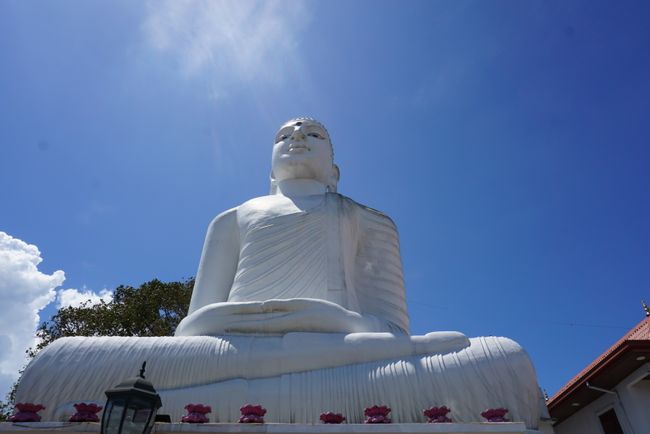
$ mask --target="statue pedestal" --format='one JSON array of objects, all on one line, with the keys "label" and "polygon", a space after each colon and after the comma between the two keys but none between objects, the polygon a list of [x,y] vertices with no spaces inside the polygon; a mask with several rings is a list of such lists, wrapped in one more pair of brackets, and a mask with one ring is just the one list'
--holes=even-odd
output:
[{"label": "statue pedestal", "polygon": [[[336,434],[342,433],[349,434],[372,434],[376,433],[385,434],[480,434],[484,433],[499,434],[541,434],[541,431],[527,430],[523,422],[509,422],[505,423],[455,423],[433,424],[424,423],[382,424],[344,424],[336,425],[314,424],[225,424],[215,423],[197,424],[175,423],[157,423],[153,432],[158,433],[180,433],[187,434],[202,433],[225,434]],[[100,423],[92,423],[37,422],[16,424],[8,423],[0,423],[0,434],[100,434]]]}]

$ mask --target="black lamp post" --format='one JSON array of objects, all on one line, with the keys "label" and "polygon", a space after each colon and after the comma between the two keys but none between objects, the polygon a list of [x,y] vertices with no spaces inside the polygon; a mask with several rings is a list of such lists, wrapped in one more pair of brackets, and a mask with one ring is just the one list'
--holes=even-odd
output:
[{"label": "black lamp post", "polygon": [[144,378],[146,362],[144,362],[138,377],[125,380],[113,388],[105,391],[108,399],[102,416],[101,427],[101,434],[149,434],[154,424],[156,412],[162,405],[160,397],[156,392],[151,382]]}]

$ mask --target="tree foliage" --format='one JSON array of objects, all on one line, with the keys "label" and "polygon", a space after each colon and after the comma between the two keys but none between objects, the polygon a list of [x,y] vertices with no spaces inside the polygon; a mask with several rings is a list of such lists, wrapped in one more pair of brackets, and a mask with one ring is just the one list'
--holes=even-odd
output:
[{"label": "tree foliage", "polygon": [[[31,358],[57,338],[75,336],[169,336],[173,334],[178,324],[187,314],[194,282],[192,278],[183,281],[175,282],[165,282],[155,279],[136,287],[121,285],[115,289],[112,301],[93,304],[89,301],[77,307],[71,306],[62,308],[50,319],[42,323],[35,332],[40,341],[35,348],[30,348],[27,352]],[[0,401],[0,421],[5,420],[13,406],[13,397],[16,387],[14,386],[6,402]]]},{"label": "tree foliage", "polygon": [[13,404],[12,406],[13,401],[10,395],[8,398],[7,402],[0,401],[0,422],[5,422],[9,417],[13,409]]},{"label": "tree foliage", "polygon": [[89,301],[78,307],[63,307],[48,321],[43,322],[37,330],[36,334],[40,342],[30,355],[32,356],[58,338],[73,336],[172,336],[181,319],[187,315],[194,279],[177,282],[165,282],[155,279],[136,287],[121,285],[115,289],[112,301],[93,304]]}]

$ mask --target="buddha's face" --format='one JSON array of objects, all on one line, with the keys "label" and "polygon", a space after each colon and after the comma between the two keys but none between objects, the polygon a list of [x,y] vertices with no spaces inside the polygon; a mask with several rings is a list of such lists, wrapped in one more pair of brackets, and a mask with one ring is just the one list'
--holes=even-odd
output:
[{"label": "buddha's face", "polygon": [[277,132],[273,149],[272,162],[273,177],[278,181],[293,179],[313,179],[328,185],[332,182],[333,177],[337,178],[338,174],[332,159],[332,147],[328,133],[320,124],[304,119],[296,119],[286,123]]}]

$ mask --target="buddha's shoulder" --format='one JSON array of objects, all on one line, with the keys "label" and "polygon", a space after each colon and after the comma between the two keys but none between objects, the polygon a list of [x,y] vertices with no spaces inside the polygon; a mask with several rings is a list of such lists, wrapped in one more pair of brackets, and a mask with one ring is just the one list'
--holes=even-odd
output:
[{"label": "buddha's shoulder", "polygon": [[286,198],[279,195],[270,195],[253,198],[237,206],[222,212],[212,219],[209,226],[209,230],[214,231],[225,230],[229,230],[243,222],[255,221],[266,216],[271,216],[286,213],[288,206],[292,203]]},{"label": "buddha's shoulder", "polygon": [[236,224],[238,207],[234,207],[222,212],[212,219],[209,226],[210,229],[215,229],[220,226],[225,226],[231,224]]},{"label": "buddha's shoulder", "polygon": [[362,219],[367,221],[392,227],[396,229],[396,226],[392,218],[385,213],[381,211],[358,202],[346,196],[336,193],[330,193],[339,197],[342,202],[356,209]]},{"label": "buddha's shoulder", "polygon": [[266,195],[264,196],[256,197],[248,200],[244,202],[236,208],[239,210],[251,209],[260,208],[267,208],[278,204],[286,201],[286,197],[279,195]]},{"label": "buddha's shoulder", "polygon": [[312,211],[320,207],[324,202],[324,195],[316,196],[310,196],[299,199],[292,199],[282,195],[268,195],[251,199],[243,203],[237,207],[237,214],[240,224],[248,224],[253,222],[257,222],[263,219],[273,218],[286,215],[298,214],[307,211]]},{"label": "buddha's shoulder", "polygon": [[279,195],[267,195],[250,199],[243,203],[237,207],[237,214],[243,218],[267,215],[274,215],[290,213],[296,211],[293,202],[285,196]]}]

